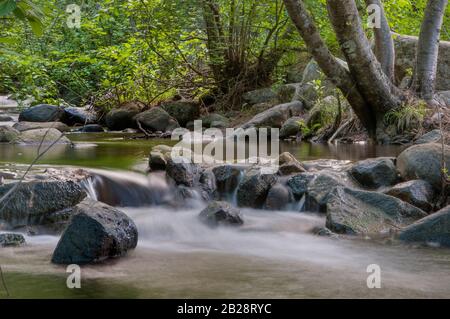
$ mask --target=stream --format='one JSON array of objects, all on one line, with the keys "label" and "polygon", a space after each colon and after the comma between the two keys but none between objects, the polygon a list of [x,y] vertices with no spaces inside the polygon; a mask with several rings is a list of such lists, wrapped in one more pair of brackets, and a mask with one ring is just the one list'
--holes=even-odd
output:
[{"label": "stream", "polygon": [[[63,166],[76,166],[96,170],[116,183],[125,185],[131,195],[122,190],[122,196],[129,198],[152,197],[148,205],[141,204],[120,208],[135,221],[139,232],[139,245],[125,257],[108,261],[100,265],[82,266],[82,289],[70,289],[66,287],[67,274],[65,267],[51,264],[50,259],[58,240],[56,236],[26,236],[27,244],[22,248],[0,248],[0,264],[6,289],[0,280],[0,298],[278,298],[417,298],[448,297],[450,293],[450,250],[418,247],[360,239],[337,239],[312,235],[311,228],[324,225],[325,216],[310,213],[265,211],[249,209],[242,210],[246,222],[244,227],[237,229],[226,228],[210,229],[198,221],[197,214],[207,205],[199,200],[193,200],[188,207],[177,208],[154,204],[169,189],[162,174],[152,173],[149,178],[142,173],[147,168],[148,154],[152,147],[159,144],[176,144],[169,140],[130,139],[132,135],[121,133],[72,133],[67,136],[75,143],[75,147],[57,146],[42,158],[38,165]],[[319,145],[292,142],[280,144],[281,151],[291,152],[298,160],[333,159],[353,161],[373,157],[398,155],[403,148],[394,146],[350,145]],[[31,162],[37,151],[34,146],[0,145],[0,167],[6,167],[10,164],[26,164]],[[367,265],[376,264],[381,268],[381,289],[367,288]],[[149,189],[149,193],[143,192],[141,188],[133,188],[132,184],[140,184]],[[98,196],[93,189],[90,197]]]}]

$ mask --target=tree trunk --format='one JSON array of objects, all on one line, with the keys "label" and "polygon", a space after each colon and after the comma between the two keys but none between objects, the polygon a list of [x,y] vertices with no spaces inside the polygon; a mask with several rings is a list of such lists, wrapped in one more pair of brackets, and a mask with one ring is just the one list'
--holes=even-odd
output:
[{"label": "tree trunk", "polygon": [[440,33],[448,0],[429,0],[424,15],[424,19],[422,23],[417,50],[416,65],[413,84],[412,88],[426,100],[432,100],[434,95],[439,48]]},{"label": "tree trunk", "polygon": [[320,67],[328,78],[338,87],[349,102],[361,122],[368,131],[369,137],[375,137],[376,131],[376,126],[375,115],[372,109],[366,102],[364,98],[358,90],[357,85],[345,67],[341,65],[331,53],[322,38],[314,23],[314,21],[301,0],[284,0],[285,5],[292,20],[298,31],[305,42],[308,49]]},{"label": "tree trunk", "polygon": [[374,27],[375,43],[375,54],[377,58],[380,63],[383,70],[387,77],[392,81],[394,81],[395,71],[395,50],[394,43],[389,24],[385,14],[383,6],[380,0],[365,0],[367,6],[371,5],[375,5],[379,7],[380,11],[380,28]]}]

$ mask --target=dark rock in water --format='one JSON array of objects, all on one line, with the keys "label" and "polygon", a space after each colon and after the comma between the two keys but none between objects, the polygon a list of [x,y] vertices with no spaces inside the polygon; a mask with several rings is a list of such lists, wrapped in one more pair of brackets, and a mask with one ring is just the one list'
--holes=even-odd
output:
[{"label": "dark rock in water", "polygon": [[449,206],[412,224],[403,229],[399,234],[398,238],[403,241],[410,242],[419,242],[431,244],[436,244],[447,247],[450,247],[450,206]]},{"label": "dark rock in water", "polygon": [[393,159],[389,158],[377,158],[373,159],[369,159],[360,161],[356,163],[350,168],[349,173],[361,186],[375,189],[384,186],[390,186],[395,184],[398,179],[396,168],[395,164]]},{"label": "dark rock in water", "polygon": [[163,170],[165,170],[167,165],[168,156],[165,154],[159,151],[151,151],[149,158],[149,167],[150,167],[152,171]]},{"label": "dark rock in water", "polygon": [[292,177],[288,180],[287,184],[291,189],[294,196],[298,199],[299,199],[307,192],[309,183],[314,179],[316,175],[313,173],[301,173],[303,174],[299,174]]},{"label": "dark rock in water", "polygon": [[226,202],[221,202],[218,201],[210,203],[200,214],[199,217],[201,221],[207,225],[212,227],[223,226],[241,226],[244,222],[240,213],[239,209],[234,208]]},{"label": "dark rock in water", "polygon": [[22,132],[19,136],[14,142],[15,144],[34,145],[38,145],[43,144],[41,145],[58,144],[72,144],[72,142],[58,130],[53,128],[47,129],[37,129],[29,130]]},{"label": "dark rock in water", "polygon": [[287,138],[293,136],[297,136],[300,132],[301,134],[301,127],[299,123],[302,121],[302,117],[291,117],[293,118],[289,118],[286,122],[284,122],[280,130],[280,138]]},{"label": "dark rock in water", "polygon": [[290,191],[287,187],[279,183],[278,183],[271,187],[268,193],[264,207],[265,209],[272,210],[284,210],[292,200]]},{"label": "dark rock in water", "polygon": [[238,186],[240,181],[243,174],[242,169],[234,165],[223,165],[212,168],[212,170],[215,176],[217,188],[217,190],[222,198],[233,192]]},{"label": "dark rock in water", "polygon": [[0,234],[0,247],[7,247],[16,246],[20,246],[25,244],[25,240],[24,236],[20,234],[4,233],[2,234]]},{"label": "dark rock in water", "polygon": [[140,123],[142,127],[147,130],[155,132],[158,131],[164,132],[169,131],[173,131],[174,129],[179,127],[179,123],[165,111],[161,108],[155,107],[147,111],[140,113],[134,117],[135,121]]},{"label": "dark rock in water", "polygon": [[336,238],[340,237],[338,235],[333,233],[332,231],[325,227],[317,227],[313,229],[313,233],[318,236],[325,237]]},{"label": "dark rock in water", "polygon": [[172,117],[183,127],[185,127],[187,123],[195,120],[199,118],[200,114],[200,105],[192,101],[175,101],[171,102],[167,102],[160,106],[164,110]]},{"label": "dark rock in water", "polygon": [[216,198],[217,194],[217,189],[216,178],[211,168],[210,168],[203,170],[203,171],[200,175],[199,181],[199,185],[201,190],[201,196],[204,200],[209,201]]},{"label": "dark rock in water", "polygon": [[0,113],[0,122],[13,122],[14,120],[15,119],[10,116],[6,115],[1,115]]},{"label": "dark rock in water", "polygon": [[59,264],[83,264],[100,262],[108,258],[113,258],[124,256],[128,250],[133,249],[137,246],[138,236],[137,228],[133,221],[125,214],[117,209],[102,203],[90,200],[86,200],[75,207],[76,212],[62,236],[53,254],[52,262]]},{"label": "dark rock in water", "polygon": [[72,126],[76,124],[80,124],[85,125],[90,124],[94,124],[96,123],[98,119],[97,115],[94,111],[90,111],[86,108],[74,107],[68,107],[64,109],[64,115],[62,118],[62,122],[68,125]]},{"label": "dark rock in water", "polygon": [[95,124],[89,124],[87,125],[86,125],[81,128],[81,132],[90,133],[94,133],[103,132],[105,131],[103,127],[101,125]]},{"label": "dark rock in water", "polygon": [[259,169],[252,169],[246,173],[239,184],[237,191],[237,202],[240,207],[244,207],[261,208],[264,204],[268,193],[270,189],[277,181],[276,175],[272,174],[262,174]]},{"label": "dark rock in water", "polygon": [[411,204],[427,212],[429,212],[432,208],[432,203],[435,196],[434,190],[432,186],[428,182],[421,180],[413,180],[396,185],[386,192],[387,195],[393,196]]},{"label": "dark rock in water", "polygon": [[442,141],[442,135],[440,130],[439,129],[435,129],[435,130],[429,132],[423,135],[414,142],[414,144],[421,144],[434,143],[438,143]]},{"label": "dark rock in water", "polygon": [[281,175],[291,175],[291,174],[304,172],[306,171],[304,167],[302,165],[293,155],[288,152],[284,152],[279,156],[278,160],[279,168],[278,173]]},{"label": "dark rock in water", "polygon": [[42,105],[37,105],[26,109],[20,113],[19,117],[19,121],[38,122],[47,122],[60,121],[64,115],[64,108],[57,106],[45,104],[40,104]]},{"label": "dark rock in water", "polygon": [[[78,183],[71,181],[34,181],[30,182],[22,182],[9,196],[5,202],[0,208],[0,229],[11,229],[31,225],[37,225],[41,224],[49,214],[77,205],[86,197],[86,193]],[[18,184],[12,183],[0,187],[0,197],[4,196],[10,190]]]},{"label": "dark rock in water", "polygon": [[179,163],[174,161],[174,160],[170,158],[167,160],[167,164],[166,171],[167,175],[173,179],[177,185],[183,185],[193,187],[196,181],[196,177],[200,171],[198,165],[190,162],[185,161]]},{"label": "dark rock in water", "polygon": [[11,143],[15,141],[18,137],[20,133],[20,132],[13,128],[9,126],[0,126],[0,143]]},{"label": "dark rock in water", "polygon": [[[401,176],[405,180],[410,180],[421,179],[428,182],[437,190],[441,190],[442,186],[442,145],[437,143],[431,143],[427,144],[423,144],[411,146],[400,154],[397,159],[397,168]],[[450,147],[445,144],[444,151],[444,160],[448,169],[450,166]]]},{"label": "dark rock in water", "polygon": [[326,226],[333,232],[352,235],[357,234],[385,234],[410,224],[415,221],[426,216],[425,212],[418,208],[402,201],[400,199],[377,192],[365,191],[342,187],[336,187],[328,198],[327,207],[327,217]]},{"label": "dark rock in water", "polygon": [[137,108],[120,108],[111,110],[106,116],[105,119],[106,125],[110,130],[114,131],[118,131],[130,128],[137,128],[137,125],[134,119],[134,117],[141,111]]},{"label": "dark rock in water", "polygon": [[38,129],[47,129],[52,128],[56,129],[61,132],[66,132],[70,131],[70,129],[66,124],[59,122],[27,122],[23,121],[15,124],[14,123],[14,128],[21,132]]}]

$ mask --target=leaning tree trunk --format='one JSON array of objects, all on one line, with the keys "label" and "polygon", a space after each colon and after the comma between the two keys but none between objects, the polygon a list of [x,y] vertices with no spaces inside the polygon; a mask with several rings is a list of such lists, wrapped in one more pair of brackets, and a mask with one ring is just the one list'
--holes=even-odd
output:
[{"label": "leaning tree trunk", "polygon": [[440,33],[448,0],[429,0],[424,15],[424,19],[421,28],[417,50],[416,64],[412,88],[426,100],[432,100],[434,95],[439,48]]},{"label": "leaning tree trunk", "polygon": [[381,0],[365,0],[367,6],[374,5],[378,6],[380,13],[380,26],[374,28],[375,42],[375,54],[382,67],[384,73],[388,76],[391,81],[394,81],[395,69],[395,50],[394,43],[388,20],[387,20]]},{"label": "leaning tree trunk", "polygon": [[288,11],[290,17],[304,41],[308,49],[326,76],[339,88],[350,104],[363,125],[367,130],[370,137],[374,138],[376,133],[376,128],[375,115],[372,108],[366,103],[365,99],[358,90],[356,83],[346,68],[339,63],[329,50],[327,46],[321,37],[312,17],[307,10],[304,4],[301,0],[283,0]]}]

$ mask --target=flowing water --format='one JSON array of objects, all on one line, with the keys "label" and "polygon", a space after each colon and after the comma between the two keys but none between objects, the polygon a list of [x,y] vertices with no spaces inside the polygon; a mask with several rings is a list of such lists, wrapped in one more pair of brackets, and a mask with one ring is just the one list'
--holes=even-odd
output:
[{"label": "flowing water", "polygon": [[[76,143],[76,147],[57,147],[41,160],[40,164],[81,166],[90,168],[97,176],[84,186],[92,197],[117,205],[135,221],[139,231],[139,246],[125,257],[102,264],[82,267],[82,288],[71,290],[66,287],[67,274],[64,267],[50,264],[50,258],[59,238],[52,236],[27,236],[26,247],[0,249],[0,264],[9,297],[0,279],[0,297],[83,298],[196,298],[225,298],[242,297],[291,298],[440,297],[450,297],[450,251],[445,249],[410,247],[398,244],[359,239],[336,239],[312,235],[312,228],[325,225],[324,215],[294,212],[272,212],[244,209],[245,226],[238,229],[225,228],[211,229],[199,222],[197,215],[205,205],[201,200],[193,200],[183,208],[168,204],[174,193],[162,174],[152,174],[148,177],[138,172],[144,170],[147,155],[151,147],[158,144],[174,144],[167,140],[133,140],[127,134],[73,134],[69,137]],[[329,159],[355,160],[378,156],[396,156],[402,149],[397,147],[377,147],[365,145],[337,146],[286,143],[281,145],[281,151],[289,151],[301,160],[324,158]],[[0,158],[3,163],[29,163],[36,151],[34,147],[14,146],[0,146]],[[382,289],[368,289],[366,282],[368,276],[367,265],[376,264],[381,267]]]}]

